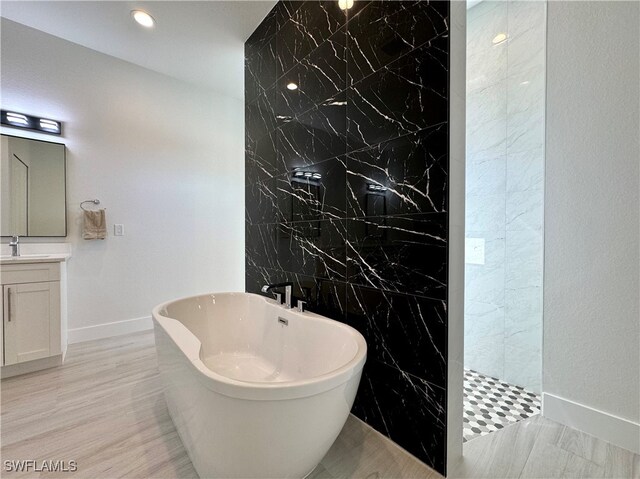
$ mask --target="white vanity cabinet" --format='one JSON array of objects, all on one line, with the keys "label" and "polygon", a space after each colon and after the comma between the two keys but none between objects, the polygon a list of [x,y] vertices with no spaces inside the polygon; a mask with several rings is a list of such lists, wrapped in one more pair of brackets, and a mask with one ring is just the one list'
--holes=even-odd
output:
[{"label": "white vanity cabinet", "polygon": [[0,264],[0,278],[2,285],[1,309],[2,313],[2,338],[1,344],[2,378],[57,365],[62,362],[63,346],[62,330],[63,288],[61,284],[63,266],[60,261],[27,263],[23,260],[12,264]]}]

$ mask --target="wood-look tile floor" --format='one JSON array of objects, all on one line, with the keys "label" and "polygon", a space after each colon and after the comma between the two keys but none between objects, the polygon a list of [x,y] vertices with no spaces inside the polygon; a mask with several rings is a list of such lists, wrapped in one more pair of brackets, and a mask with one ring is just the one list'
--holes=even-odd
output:
[{"label": "wood-look tile floor", "polygon": [[596,438],[537,415],[498,431],[475,439],[464,444],[464,457],[462,463],[449,476],[455,478],[544,478],[587,478],[640,479],[640,456]]},{"label": "wood-look tile floor", "polygon": [[[8,473],[0,468],[2,477],[129,478],[198,478],[196,473],[168,414],[158,373],[153,332],[142,333],[71,345],[65,363],[60,367],[1,381],[0,424],[1,461],[24,459],[77,461],[78,470],[72,473]],[[360,477],[437,478],[441,476],[355,417],[350,416],[342,432],[331,449],[310,477],[316,479]]]},{"label": "wood-look tile floor", "polygon": [[[152,332],[143,333],[71,345],[64,366],[1,381],[0,436],[2,461],[24,459],[77,461],[78,469],[72,473],[10,473],[0,470],[2,477],[131,478],[198,478],[168,414],[158,373]],[[547,477],[640,478],[640,459],[635,455],[537,416],[470,442],[465,447],[465,459],[450,476],[463,478],[482,477],[542,478]],[[441,479],[439,475],[389,440],[354,417],[350,417],[337,440],[310,478],[318,479],[367,478],[410,478]]]}]

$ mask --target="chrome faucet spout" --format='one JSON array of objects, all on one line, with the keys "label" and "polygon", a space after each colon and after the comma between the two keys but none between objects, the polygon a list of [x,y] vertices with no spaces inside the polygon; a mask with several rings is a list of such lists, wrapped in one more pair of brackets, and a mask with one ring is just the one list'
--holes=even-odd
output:
[{"label": "chrome faucet spout", "polygon": [[272,289],[284,287],[285,291],[285,306],[288,310],[292,308],[292,286],[293,286],[292,282],[284,282],[280,283],[268,285],[264,285],[261,289],[262,293],[266,293],[272,290]]},{"label": "chrome faucet spout", "polygon": [[20,239],[18,235],[13,235],[12,240],[9,244],[11,248],[11,255],[14,257],[20,256]]}]

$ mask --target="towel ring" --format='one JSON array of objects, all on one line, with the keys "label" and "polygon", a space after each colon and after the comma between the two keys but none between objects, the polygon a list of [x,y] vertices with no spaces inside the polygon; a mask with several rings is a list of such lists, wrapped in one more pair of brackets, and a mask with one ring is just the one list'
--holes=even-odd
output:
[{"label": "towel ring", "polygon": [[86,200],[80,203],[80,208],[84,211],[91,211],[89,210],[88,210],[82,206],[86,203],[92,203],[96,205],[98,205],[100,204],[100,200],[98,199],[94,199],[90,200]]}]

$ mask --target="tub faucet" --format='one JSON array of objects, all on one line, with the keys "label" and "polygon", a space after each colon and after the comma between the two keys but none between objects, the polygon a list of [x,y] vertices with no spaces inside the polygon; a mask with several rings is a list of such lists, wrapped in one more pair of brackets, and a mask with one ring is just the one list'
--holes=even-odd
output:
[{"label": "tub faucet", "polygon": [[292,308],[292,288],[293,284],[290,282],[284,282],[280,283],[268,285],[264,285],[261,290],[264,293],[266,293],[273,289],[281,287],[285,287],[285,306],[288,310]]},{"label": "tub faucet", "polygon": [[20,247],[19,236],[15,234],[12,238],[12,241],[9,243],[9,247],[10,245],[12,251],[11,254],[14,258],[20,256]]}]

